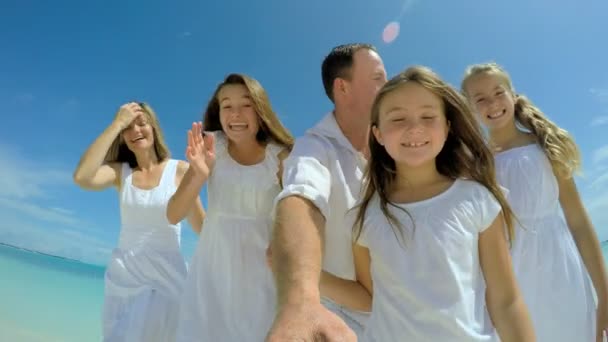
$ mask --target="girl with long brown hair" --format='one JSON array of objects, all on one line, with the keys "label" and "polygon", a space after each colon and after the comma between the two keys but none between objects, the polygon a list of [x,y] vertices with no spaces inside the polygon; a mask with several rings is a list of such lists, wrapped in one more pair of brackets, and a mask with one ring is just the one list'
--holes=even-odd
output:
[{"label": "girl with long brown hair", "polygon": [[[503,68],[494,62],[469,66],[462,82],[462,90],[482,121],[488,128],[490,141],[496,150],[496,170],[499,183],[509,189],[509,201],[521,223],[521,228],[517,232],[512,251],[514,269],[532,318],[539,341],[602,341],[602,334],[608,327],[608,279],[598,239],[577,190],[573,176],[580,167],[580,153],[571,135],[553,122],[525,96],[516,93],[509,76]],[[589,274],[595,288],[598,299],[597,310],[595,304]]]},{"label": "girl with long brown hair", "polygon": [[344,284],[334,299],[351,306],[368,304],[373,296],[371,315],[365,333],[366,341],[492,341],[497,334],[503,342],[534,341],[534,335],[526,308],[514,279],[508,248],[512,233],[513,217],[505,198],[494,177],[493,155],[484,142],[481,130],[462,96],[430,70],[423,67],[411,67],[388,82],[379,92],[373,106],[369,141],[370,157],[365,177],[364,191],[361,203],[350,212],[354,214],[354,253],[357,277],[356,284]]},{"label": "girl with long brown hair", "polygon": [[189,133],[187,155],[192,166],[190,174],[171,200],[168,216],[181,217],[200,191],[204,183],[208,184],[208,208],[203,230],[192,261],[183,297],[177,341],[262,341],[270,328],[275,312],[276,294],[271,271],[266,264],[266,249],[269,245],[272,221],[271,214],[274,199],[281,189],[282,161],[292,148],[293,138],[280,122],[272,108],[267,94],[258,81],[243,74],[230,74],[217,88],[208,104],[203,123],[195,123]]}]

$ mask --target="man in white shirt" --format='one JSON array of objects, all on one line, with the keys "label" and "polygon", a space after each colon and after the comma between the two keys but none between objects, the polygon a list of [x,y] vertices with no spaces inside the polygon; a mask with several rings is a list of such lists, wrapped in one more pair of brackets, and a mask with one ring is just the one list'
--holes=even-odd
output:
[{"label": "man in white shirt", "polygon": [[362,332],[367,314],[349,310],[321,297],[319,289],[320,272],[323,271],[337,277],[351,280],[355,279],[351,234],[353,222],[346,222],[345,214],[358,200],[366,160],[371,108],[376,94],[386,81],[386,73],[382,60],[373,46],[366,44],[348,44],[334,47],[322,63],[322,75],[325,92],[335,106],[334,110],[296,141],[293,151],[283,164],[283,190],[276,199],[276,220],[272,245],[272,262],[276,276],[279,300],[278,313],[267,340],[271,342],[286,341],[315,341],[322,337],[324,341],[356,341],[356,333]]}]

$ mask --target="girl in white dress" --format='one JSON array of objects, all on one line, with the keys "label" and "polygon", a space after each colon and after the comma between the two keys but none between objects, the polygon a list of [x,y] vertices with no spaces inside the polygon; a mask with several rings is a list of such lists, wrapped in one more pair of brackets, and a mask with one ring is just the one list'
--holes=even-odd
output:
[{"label": "girl in white dress", "polygon": [[370,158],[365,177],[363,199],[352,211],[354,224],[354,252],[357,282],[344,281],[323,287],[331,297],[344,305],[356,307],[372,301],[372,312],[364,333],[364,341],[467,341],[494,341],[499,335],[503,342],[534,342],[534,335],[527,311],[513,275],[507,241],[512,223],[511,211],[494,177],[494,164],[491,152],[484,143],[481,130],[462,96],[426,67],[412,67],[390,80],[377,95],[372,111],[372,133],[369,140]]},{"label": "girl in white dress", "polygon": [[[509,190],[509,201],[521,226],[517,231],[512,253],[515,272],[531,315],[539,342],[602,341],[602,332],[608,328],[608,282],[600,244],[580,198],[573,177],[580,165],[580,156],[577,146],[571,136],[552,122],[524,96],[516,94],[508,74],[496,63],[469,66],[462,84],[462,89],[484,124],[488,127],[491,142],[497,150],[495,159],[498,182]],[[599,302],[596,310],[589,273],[595,287]],[[519,129],[517,124],[522,125],[528,132]]]},{"label": "girl in white dress", "polygon": [[[167,203],[189,167],[186,162],[171,159],[155,113],[147,104],[129,103],[121,107],[113,121],[85,152],[74,174],[74,180],[80,187],[90,190],[101,190],[114,186],[118,190],[120,207],[121,227],[118,245],[112,253],[105,275],[105,295],[103,309],[103,341],[111,342],[161,342],[174,341],[180,296],[186,275],[186,264],[180,252],[180,236],[181,228],[179,221],[169,222],[165,214]],[[204,216],[201,200],[197,198],[189,208],[188,217],[190,224],[195,231],[199,232]]]},{"label": "girl in white dress", "polygon": [[272,273],[266,262],[266,249],[269,244],[272,225],[271,212],[274,199],[281,189],[281,162],[293,145],[293,139],[273,111],[265,91],[257,81],[245,75],[231,74],[218,87],[208,105],[204,120],[205,137],[203,138],[201,123],[195,123],[190,131],[187,157],[193,167],[186,176],[188,180],[180,186],[173,198],[168,213],[174,215],[190,205],[203,186],[207,182],[208,208],[203,230],[192,261],[181,306],[178,341],[263,341],[272,323],[275,314],[276,296]]}]

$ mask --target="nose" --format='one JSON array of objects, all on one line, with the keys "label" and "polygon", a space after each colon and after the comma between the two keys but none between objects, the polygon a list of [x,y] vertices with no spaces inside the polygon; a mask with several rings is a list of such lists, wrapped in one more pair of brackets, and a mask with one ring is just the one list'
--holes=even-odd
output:
[{"label": "nose", "polygon": [[239,118],[241,115],[242,108],[240,106],[236,106],[238,107],[233,108],[229,114],[229,117],[234,120],[235,119]]},{"label": "nose", "polygon": [[421,121],[419,120],[410,120],[406,125],[405,133],[409,135],[416,134],[417,134],[423,131],[423,125]]},{"label": "nose", "polygon": [[497,99],[493,97],[489,97],[486,101],[487,107],[492,110],[493,110],[497,107],[498,103],[498,101]]}]

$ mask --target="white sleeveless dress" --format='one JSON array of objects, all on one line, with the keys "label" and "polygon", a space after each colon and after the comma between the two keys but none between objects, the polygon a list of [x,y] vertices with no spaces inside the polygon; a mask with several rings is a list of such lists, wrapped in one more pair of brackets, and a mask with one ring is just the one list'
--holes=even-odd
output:
[{"label": "white sleeveless dress", "polygon": [[187,272],[185,261],[180,252],[180,236],[181,224],[171,225],[166,218],[166,207],[170,198],[176,190],[175,179],[177,160],[169,160],[165,166],[158,186],[149,190],[139,189],[132,184],[131,170],[127,163],[123,164],[121,175],[122,180],[119,195],[121,219],[121,228],[118,246],[113,252],[105,273],[105,295],[103,313],[103,341],[112,342],[167,342],[174,341],[177,322],[179,298]]},{"label": "white sleeveless dress", "polygon": [[496,155],[497,178],[500,184],[509,190],[508,201],[521,225],[517,230],[512,250],[513,266],[518,282],[531,316],[538,342],[595,342],[595,330],[596,312],[591,281],[561,211],[559,200],[559,188],[550,163],[540,146],[533,144],[507,150]]},{"label": "white sleeveless dress", "polygon": [[252,166],[243,166],[232,159],[227,150],[227,140],[222,132],[215,132],[216,142],[216,163],[208,181],[208,210],[196,250],[192,260],[181,303],[178,341],[186,342],[195,341],[232,342],[263,341],[272,323],[275,311],[276,295],[272,274],[266,263],[265,252],[269,244],[272,226],[271,211],[274,198],[280,190],[277,174],[279,167],[278,155],[281,150],[280,146],[273,144],[267,146],[264,161]]}]

